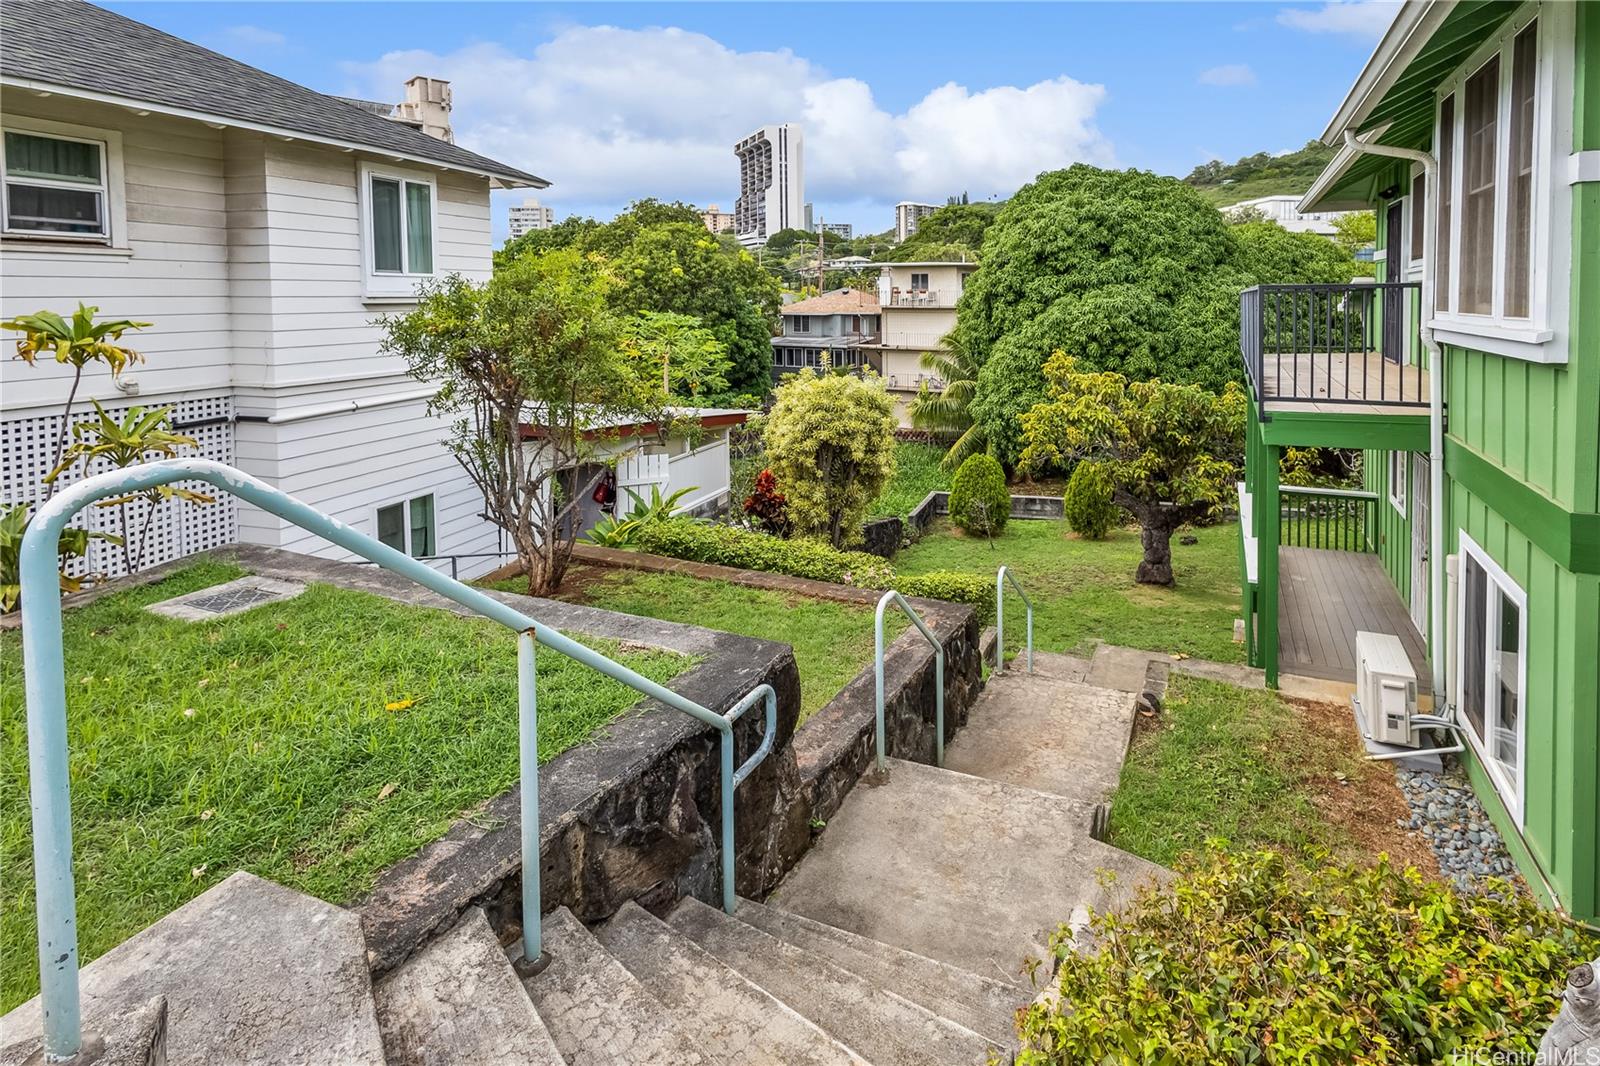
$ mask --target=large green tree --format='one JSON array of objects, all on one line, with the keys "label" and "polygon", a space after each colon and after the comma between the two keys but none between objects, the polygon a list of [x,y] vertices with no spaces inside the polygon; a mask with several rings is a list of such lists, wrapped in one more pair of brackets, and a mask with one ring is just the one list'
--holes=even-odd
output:
[{"label": "large green tree", "polygon": [[968,259],[975,258],[982,246],[986,233],[998,214],[999,206],[991,203],[970,204],[956,202],[940,208],[919,222],[917,231],[904,242],[879,256],[883,261],[911,261],[960,258],[950,252],[966,251]]},{"label": "large green tree", "polygon": [[1349,282],[1359,270],[1351,252],[1325,237],[1314,233],[1298,233],[1287,231],[1272,221],[1252,221],[1232,225],[1232,232],[1240,246],[1240,266],[1253,282],[1289,284],[1341,284]]},{"label": "large green tree", "polygon": [[1221,215],[1192,189],[1177,180],[1139,171],[1106,171],[1082,164],[1042,175],[1007,202],[985,236],[981,267],[969,280],[958,307],[958,341],[981,367],[971,411],[996,456],[1011,466],[1022,451],[1021,415],[1046,398],[1044,365],[1052,350],[1066,350],[1086,368],[1115,371],[1135,380],[1156,377],[1218,389],[1238,376],[1238,292],[1252,280],[1241,264],[1240,244]]},{"label": "large green tree", "polygon": [[775,404],[765,423],[764,438],[769,466],[787,500],[788,517],[798,532],[823,535],[837,548],[860,541],[862,520],[895,469],[895,422],[892,403],[881,379],[870,372],[864,375],[820,374],[808,369],[791,376],[775,390]]}]

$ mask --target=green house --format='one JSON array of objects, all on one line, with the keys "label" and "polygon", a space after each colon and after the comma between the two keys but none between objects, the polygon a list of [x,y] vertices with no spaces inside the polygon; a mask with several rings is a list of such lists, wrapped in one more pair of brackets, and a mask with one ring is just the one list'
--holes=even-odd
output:
[{"label": "green house", "polygon": [[[1422,704],[1456,723],[1472,781],[1534,891],[1575,918],[1600,916],[1600,408],[1600,3],[1412,0],[1403,6],[1323,136],[1339,152],[1300,203],[1300,210],[1374,210],[1379,224],[1374,279],[1345,286],[1258,286],[1241,294],[1241,351],[1252,395],[1245,480],[1240,486],[1242,576],[1249,655],[1274,685],[1286,673],[1354,680],[1356,630],[1398,635],[1417,674]],[[1362,450],[1363,491],[1316,491],[1282,485],[1280,462],[1291,449],[1316,446]]]}]

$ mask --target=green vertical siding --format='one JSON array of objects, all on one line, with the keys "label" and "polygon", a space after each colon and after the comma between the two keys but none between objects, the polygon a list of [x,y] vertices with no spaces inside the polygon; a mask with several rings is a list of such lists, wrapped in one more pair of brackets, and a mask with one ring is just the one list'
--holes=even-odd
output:
[{"label": "green vertical siding", "polygon": [[1410,603],[1411,575],[1411,543],[1412,529],[1409,502],[1406,514],[1402,516],[1389,501],[1389,451],[1366,450],[1363,454],[1363,487],[1381,497],[1375,505],[1375,535],[1373,549],[1404,602]]}]

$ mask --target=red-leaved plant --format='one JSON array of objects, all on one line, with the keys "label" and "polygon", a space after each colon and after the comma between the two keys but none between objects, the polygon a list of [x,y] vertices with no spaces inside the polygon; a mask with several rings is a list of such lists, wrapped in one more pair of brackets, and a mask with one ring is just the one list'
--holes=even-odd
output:
[{"label": "red-leaved plant", "polygon": [[743,506],[745,512],[760,530],[782,537],[787,537],[793,529],[787,513],[787,501],[785,495],[777,490],[777,481],[771,471],[763,469],[755,480],[752,492],[745,500]]}]

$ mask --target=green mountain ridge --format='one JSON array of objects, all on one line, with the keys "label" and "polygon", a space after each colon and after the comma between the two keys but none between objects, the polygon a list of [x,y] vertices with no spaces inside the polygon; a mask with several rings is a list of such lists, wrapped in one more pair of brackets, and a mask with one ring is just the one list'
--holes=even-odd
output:
[{"label": "green mountain ridge", "polygon": [[1208,202],[1220,207],[1268,195],[1303,194],[1333,157],[1337,149],[1313,139],[1299,150],[1281,155],[1264,152],[1244,157],[1231,164],[1216,159],[1199,166],[1181,180],[1197,189]]}]

